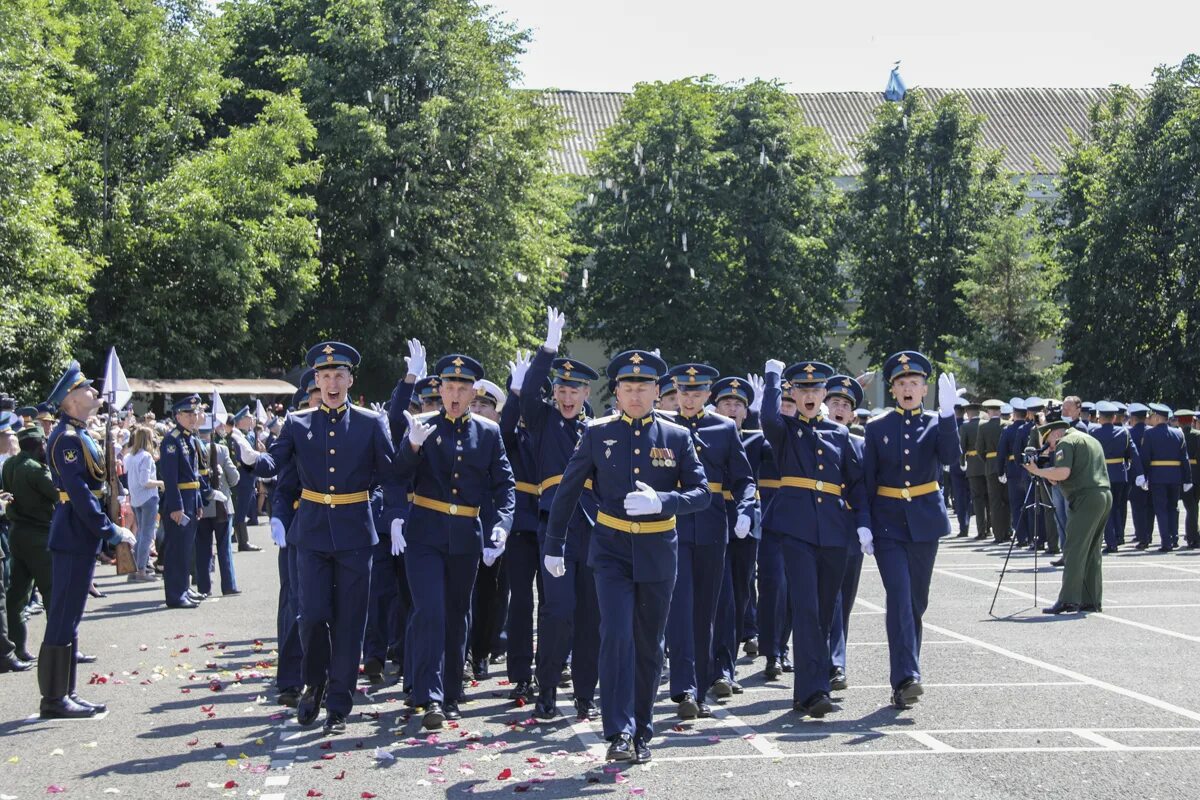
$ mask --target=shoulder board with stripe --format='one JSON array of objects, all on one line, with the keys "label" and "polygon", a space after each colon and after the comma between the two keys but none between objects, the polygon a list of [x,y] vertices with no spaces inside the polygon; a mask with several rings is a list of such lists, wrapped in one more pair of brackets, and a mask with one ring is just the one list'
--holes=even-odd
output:
[{"label": "shoulder board with stripe", "polygon": [[620,415],[618,413],[606,416],[587,420],[587,425],[590,427],[607,424],[619,419]]},{"label": "shoulder board with stripe", "polygon": [[370,418],[375,419],[379,417],[380,415],[372,409],[354,404],[349,404],[349,410],[360,413]]},{"label": "shoulder board with stripe", "polygon": [[291,415],[296,416],[307,414],[311,413],[317,410],[318,407],[308,407],[310,408],[300,409],[290,412]]},{"label": "shoulder board with stripe", "polygon": [[893,413],[893,408],[885,408],[883,412],[867,420],[867,424],[870,424],[882,419]]},{"label": "shoulder board with stripe", "polygon": [[419,420],[423,422],[443,414],[443,412],[439,410],[440,411],[432,411],[414,415],[414,419]]}]

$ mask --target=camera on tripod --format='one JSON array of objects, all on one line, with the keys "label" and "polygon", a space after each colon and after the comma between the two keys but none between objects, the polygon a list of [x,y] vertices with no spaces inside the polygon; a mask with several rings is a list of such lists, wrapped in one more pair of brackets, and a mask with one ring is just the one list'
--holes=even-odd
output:
[{"label": "camera on tripod", "polygon": [[1052,466],[1052,458],[1049,453],[1044,450],[1040,452],[1036,447],[1028,446],[1024,450],[1020,456],[1020,462],[1022,465],[1031,464],[1039,468],[1047,468]]}]

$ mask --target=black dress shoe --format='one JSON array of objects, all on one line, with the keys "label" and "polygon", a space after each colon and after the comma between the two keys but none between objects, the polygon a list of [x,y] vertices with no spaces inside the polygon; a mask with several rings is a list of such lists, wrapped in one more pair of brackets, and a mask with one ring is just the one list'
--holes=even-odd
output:
[{"label": "black dress shoe", "polygon": [[444,712],[440,703],[436,702],[431,702],[427,707],[422,720],[422,727],[427,730],[434,730],[441,729],[445,721],[446,717]]},{"label": "black dress shoe", "polygon": [[185,597],[182,601],[175,603],[168,603],[166,607],[174,609],[194,609],[199,607],[199,603]]},{"label": "black dress shoe", "polygon": [[1071,603],[1056,602],[1052,607],[1043,608],[1043,613],[1053,615],[1078,613],[1081,610],[1079,604]]},{"label": "black dress shoe", "polygon": [[509,692],[507,699],[512,700],[524,699],[528,702],[535,698],[537,691],[535,682],[531,680],[518,681]]},{"label": "black dress shoe", "polygon": [[736,681],[732,681],[730,685],[732,693],[735,695],[743,694],[744,690],[741,684]]},{"label": "black dress shoe", "polygon": [[75,652],[75,662],[78,664],[89,664],[97,661],[97,656],[92,654],[87,654],[80,652]]},{"label": "black dress shoe", "polygon": [[743,643],[743,648],[746,655],[753,658],[758,656],[759,652],[759,643],[757,637],[751,637]]},{"label": "black dress shoe", "polygon": [[1105,547],[1102,552],[1105,554],[1114,554],[1118,552],[1118,547]]},{"label": "black dress shoe", "polygon": [[906,709],[917,703],[923,694],[923,686],[914,678],[910,677],[903,680],[900,684],[894,691],[892,697],[893,706],[898,709]]},{"label": "black dress shoe", "polygon": [[844,669],[840,667],[835,667],[831,670],[830,683],[831,691],[845,691],[848,687],[847,676]]},{"label": "black dress shoe", "polygon": [[783,673],[793,673],[794,668],[792,663],[787,655],[782,655],[780,658],[780,663]]},{"label": "black dress shoe", "polygon": [[11,672],[22,672],[27,671],[32,668],[33,663],[19,658],[14,653],[10,653],[0,658],[0,674]]},{"label": "black dress shoe", "polygon": [[574,703],[576,708],[577,718],[581,720],[595,721],[599,718],[600,714],[599,710],[593,700],[582,700],[576,699]]},{"label": "black dress shoe", "polygon": [[793,705],[793,711],[818,719],[833,711],[834,707],[828,694],[821,692],[817,692],[802,702],[795,702]]},{"label": "black dress shoe", "polygon": [[768,657],[764,671],[764,676],[767,681],[773,681],[778,679],[782,674],[782,669],[777,658]]},{"label": "black dress shoe", "polygon": [[732,685],[729,679],[723,677],[717,679],[710,688],[709,692],[715,697],[720,698],[729,698],[732,694]]},{"label": "black dress shoe", "polygon": [[561,715],[554,700],[539,699],[535,705],[532,716],[537,719],[547,721],[559,718]]},{"label": "black dress shoe", "polygon": [[685,720],[697,718],[699,711],[699,705],[691,692],[685,692],[684,694],[672,699],[677,702],[677,713],[680,718]]},{"label": "black dress shoe", "polygon": [[633,745],[631,737],[627,734],[622,733],[612,737],[610,745],[606,753],[606,761],[631,761],[634,755],[633,750]]},{"label": "black dress shoe", "polygon": [[1176,547],[1168,545],[1166,546],[1162,546],[1158,548],[1158,552],[1165,553],[1173,551]]},{"label": "black dress shoe", "polygon": [[324,698],[325,690],[325,684],[320,684],[307,687],[298,701],[296,718],[298,723],[303,726],[310,725],[316,721]]},{"label": "black dress shoe", "polygon": [[487,677],[489,673],[489,662],[485,659],[473,661],[472,668],[472,672],[477,680],[483,679]]},{"label": "black dress shoe", "polygon": [[652,759],[652,755],[647,743],[640,739],[634,739],[634,754],[633,763],[640,764],[649,763]]},{"label": "black dress shoe", "polygon": [[986,532],[981,532],[975,536],[973,540],[980,541],[990,538],[990,534]]},{"label": "black dress shoe", "polygon": [[698,704],[698,717],[703,718],[711,718],[713,715],[711,707],[707,704],[702,702]]},{"label": "black dress shoe", "polygon": [[30,654],[24,649],[15,650],[13,655],[19,660],[34,663],[37,661],[36,657]]},{"label": "black dress shoe", "polygon": [[462,719],[462,714],[457,703],[455,702],[443,704],[443,712],[447,720],[456,721]]},{"label": "black dress shoe", "polygon": [[964,538],[968,536],[970,534],[966,531],[962,531],[954,538]]},{"label": "black dress shoe", "polygon": [[1135,547],[1135,550],[1144,551],[1148,548],[1148,544],[1139,542]]},{"label": "black dress shoe", "polygon": [[238,552],[258,552],[262,550],[262,547],[247,543],[248,544],[243,545],[239,545]]},{"label": "black dress shoe", "polygon": [[1084,604],[1079,607],[1080,612],[1093,613],[1103,613],[1102,607],[1098,605],[1092,604]]},{"label": "black dress shoe", "polygon": [[339,735],[346,733],[346,719],[345,715],[337,712],[329,712],[326,718],[323,728],[324,735]]},{"label": "black dress shoe", "polygon": [[1051,561],[1050,565],[1054,567],[1059,567],[1064,566],[1065,562],[1065,558],[1060,558]]},{"label": "black dress shoe", "polygon": [[206,593],[188,589],[184,597],[193,601],[194,602],[201,602],[210,596]]},{"label": "black dress shoe", "polygon": [[384,671],[384,663],[375,657],[367,658],[364,664],[364,673],[371,684],[376,685],[383,683],[384,679],[383,673]]},{"label": "black dress shoe", "polygon": [[296,708],[303,690],[302,687],[286,687],[279,692],[277,700],[278,704],[289,707]]}]

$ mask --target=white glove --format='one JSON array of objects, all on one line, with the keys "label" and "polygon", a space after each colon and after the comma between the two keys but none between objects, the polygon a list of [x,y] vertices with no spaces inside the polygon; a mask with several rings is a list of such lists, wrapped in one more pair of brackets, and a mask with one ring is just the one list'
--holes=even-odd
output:
[{"label": "white glove", "polygon": [[1191,483],[1187,483],[1183,484],[1183,491],[1185,492],[1189,492],[1193,489],[1193,484]]},{"label": "white glove", "polygon": [[656,491],[642,481],[635,481],[639,491],[629,492],[624,499],[624,510],[631,516],[640,516],[660,513],[662,509],[662,503]]},{"label": "white glove", "polygon": [[785,366],[783,362],[775,359],[769,359],[765,365],[765,371],[767,375],[772,374],[781,375]]},{"label": "white glove", "polygon": [[873,535],[869,528],[859,527],[857,533],[860,544],[860,548],[865,555],[870,555],[874,554]]},{"label": "white glove", "polygon": [[556,556],[546,555],[544,558],[544,565],[547,572],[553,577],[558,578],[566,574],[565,562],[564,558]]},{"label": "white glove", "polygon": [[228,501],[228,497],[222,491],[218,490],[212,490],[212,498],[213,502],[223,504]]},{"label": "white glove", "polygon": [[271,538],[276,545],[281,548],[286,548],[286,530],[281,520],[277,518],[271,517],[270,522]]},{"label": "white glove", "polygon": [[1002,473],[998,475],[998,479],[999,483],[1004,484],[1008,483],[1007,482],[1007,476]]},{"label": "white glove", "polygon": [[552,352],[557,351],[561,341],[562,332],[565,325],[565,316],[557,309],[553,307],[548,307],[547,312],[547,333],[544,344],[545,349]]},{"label": "white glove", "polygon": [[482,559],[485,566],[489,567],[493,566],[503,553],[505,549],[501,548],[484,548],[482,555]]},{"label": "white glove", "polygon": [[739,538],[744,538],[750,533],[752,522],[749,516],[741,513],[737,518],[734,528],[735,535]]},{"label": "white glove", "polygon": [[426,376],[426,352],[424,347],[418,339],[411,339],[407,342],[409,354],[405,359],[407,367],[407,374],[414,375],[418,381]]},{"label": "white glove", "polygon": [[132,546],[136,543],[136,537],[129,529],[123,526],[114,525],[114,533],[115,531],[117,541],[112,544],[126,543]]},{"label": "white glove", "polygon": [[497,525],[493,527],[491,534],[490,540],[494,546],[498,548],[502,551],[503,550],[509,533],[500,525]]},{"label": "white glove", "polygon": [[406,410],[403,412],[408,424],[408,430],[407,437],[410,443],[419,449],[432,433],[434,429],[433,425],[425,422],[416,420],[410,412]]},{"label": "white glove", "polygon": [[754,398],[749,407],[749,411],[756,412],[761,411],[765,386],[765,382],[762,377],[750,373],[747,377],[747,381],[753,391]]},{"label": "white glove", "polygon": [[404,520],[400,519],[396,519],[392,521],[390,528],[391,548],[391,556],[397,556],[403,554],[407,545],[403,532]]},{"label": "white glove", "polygon": [[515,360],[507,362],[511,379],[511,391],[519,394],[523,386],[524,380],[532,361],[532,354],[528,351],[518,350],[516,356]]},{"label": "white glove", "polygon": [[372,410],[379,414],[384,414],[386,411],[386,407],[384,403],[376,402],[372,402],[371,405]]},{"label": "white glove", "polygon": [[1140,475],[1135,478],[1135,483],[1138,488],[1148,491],[1149,487],[1148,482],[1145,475]]},{"label": "white glove", "polygon": [[959,396],[953,373],[942,373],[938,380],[938,393],[939,415],[943,417],[951,417],[954,413],[955,403]]},{"label": "white glove", "polygon": [[709,414],[713,414],[717,413],[716,406],[711,404],[705,404],[704,409],[705,413]]}]

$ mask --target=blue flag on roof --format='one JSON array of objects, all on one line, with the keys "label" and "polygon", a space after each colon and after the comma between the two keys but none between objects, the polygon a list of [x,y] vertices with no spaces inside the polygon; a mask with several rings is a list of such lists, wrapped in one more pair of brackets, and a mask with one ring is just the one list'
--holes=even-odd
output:
[{"label": "blue flag on roof", "polygon": [[898,102],[904,99],[907,89],[905,84],[899,73],[899,62],[897,62],[890,73],[887,85],[884,94],[885,100],[892,102]]}]

